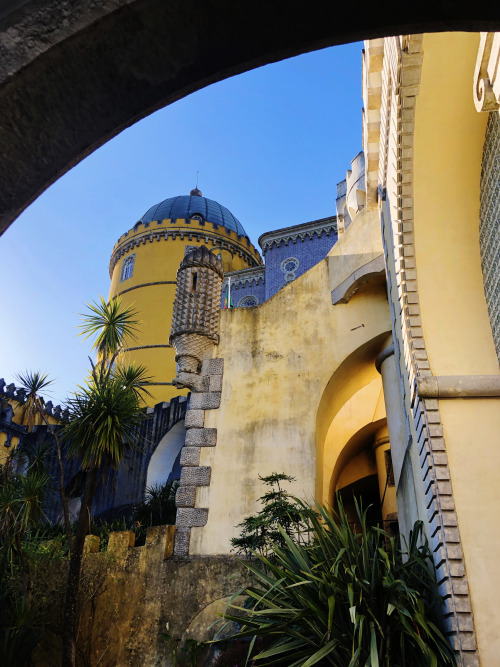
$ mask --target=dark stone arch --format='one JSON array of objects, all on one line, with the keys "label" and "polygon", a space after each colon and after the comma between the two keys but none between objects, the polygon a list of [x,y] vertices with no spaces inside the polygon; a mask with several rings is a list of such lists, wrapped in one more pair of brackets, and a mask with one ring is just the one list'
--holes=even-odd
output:
[{"label": "dark stone arch", "polygon": [[52,182],[117,133],[148,114],[204,86],[252,68],[315,49],[370,37],[423,31],[500,29],[500,5],[496,3],[463,4],[453,0],[428,0],[415,4],[384,0],[377,3],[360,0],[354,9],[351,4],[314,0],[304,4],[278,0],[268,3],[227,0],[64,0],[6,0],[0,12],[0,233]]}]

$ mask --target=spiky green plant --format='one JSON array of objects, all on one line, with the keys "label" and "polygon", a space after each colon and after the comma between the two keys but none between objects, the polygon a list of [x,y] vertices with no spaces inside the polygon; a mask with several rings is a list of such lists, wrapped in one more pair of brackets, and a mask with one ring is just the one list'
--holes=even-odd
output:
[{"label": "spiky green plant", "polygon": [[44,399],[41,395],[42,390],[47,392],[47,388],[54,382],[49,376],[38,371],[29,371],[27,370],[23,373],[16,374],[16,381],[26,393],[24,402],[21,408],[20,423],[28,426],[28,430],[32,430],[35,425],[42,422],[45,411],[45,403]]},{"label": "spiky green plant", "polygon": [[338,515],[334,516],[326,507],[318,507],[318,513],[303,506],[311,531],[310,544],[297,544],[282,530],[285,547],[274,546],[272,559],[257,555],[257,561],[244,563],[252,575],[255,584],[245,591],[252,602],[250,610],[235,605],[234,612],[225,615],[226,620],[242,623],[244,613],[244,625],[236,637],[264,637],[273,642],[271,646],[253,658],[255,665],[286,665],[290,667],[309,667],[315,664],[339,667],[382,666],[388,667],[456,665],[454,654],[433,618],[433,606],[440,603],[435,594],[435,581],[430,551],[422,542],[422,525],[417,521],[406,549],[402,551],[395,539],[378,527],[367,525],[366,515],[357,504],[359,527],[353,530],[340,501]]},{"label": "spiky green plant", "polygon": [[108,302],[100,295],[99,301],[86,304],[89,312],[81,314],[82,322],[80,326],[81,334],[85,339],[94,338],[93,348],[96,352],[98,361],[108,366],[111,360],[121,349],[125,340],[135,340],[139,322],[136,318],[138,313],[130,306],[124,306],[121,297],[116,297]]},{"label": "spiky green plant", "polygon": [[151,486],[146,489],[146,495],[144,501],[136,506],[134,513],[134,520],[141,526],[145,527],[170,524],[175,524],[176,515],[175,496],[179,484],[177,480],[161,484],[156,484]]},{"label": "spiky green plant", "polygon": [[70,560],[64,612],[63,637],[63,666],[74,667],[76,658],[75,648],[77,609],[76,605],[79,586],[84,541],[90,525],[92,504],[100,482],[110,468],[117,468],[127,448],[135,447],[136,427],[142,415],[142,397],[146,391],[147,378],[143,367],[128,368],[121,363],[120,354],[127,340],[133,339],[137,330],[136,312],[131,307],[125,307],[118,297],[108,303],[100,296],[100,302],[88,305],[89,313],[83,316],[81,333],[85,338],[93,337],[97,358],[95,363],[91,361],[92,369],[85,385],[79,388],[68,402],[69,418],[64,433],[71,454],[79,458],[86,475],[80,511]]}]

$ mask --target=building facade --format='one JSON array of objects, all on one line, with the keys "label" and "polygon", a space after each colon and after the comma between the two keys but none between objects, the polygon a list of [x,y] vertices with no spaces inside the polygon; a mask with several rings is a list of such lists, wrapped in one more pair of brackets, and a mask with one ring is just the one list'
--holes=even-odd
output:
[{"label": "building facade", "polygon": [[[373,518],[405,536],[420,519],[433,556],[443,602],[441,623],[462,664],[496,666],[500,654],[498,596],[500,589],[497,472],[500,466],[500,76],[500,39],[498,34],[450,33],[400,36],[369,40],[363,52],[363,147],[337,188],[335,216],[265,233],[259,240],[264,261],[232,213],[193,190],[189,196],[168,199],[148,211],[114,246],[110,267],[112,299],[118,295],[139,311],[144,331],[126,350],[127,357],[149,367],[155,401],[177,400],[174,395],[186,394],[175,438],[158,431],[143,478],[167,479],[176,465],[180,469],[174,554],[185,557],[228,555],[242,519],[256,511],[262,491],[258,477],[280,471],[295,477],[288,490],[305,500],[334,504],[339,493],[350,512],[353,495],[372,505]],[[234,308],[223,308],[228,285]],[[133,474],[122,479],[124,488],[134,488]],[[193,304],[203,312],[194,325]]]}]

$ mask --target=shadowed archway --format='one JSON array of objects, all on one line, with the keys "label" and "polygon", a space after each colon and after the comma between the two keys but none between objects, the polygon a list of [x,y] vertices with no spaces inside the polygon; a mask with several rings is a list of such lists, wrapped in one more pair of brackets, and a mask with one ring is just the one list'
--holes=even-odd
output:
[{"label": "shadowed archway", "polygon": [[361,0],[354,15],[350,4],[311,0],[307,5],[277,0],[271,3],[225,0],[105,0],[6,0],[0,12],[0,233],[52,182],[117,133],[153,111],[207,85],[246,70],[312,50],[369,37],[425,31],[500,29],[500,5],[493,3],[466,5],[450,0],[428,0],[415,5],[389,0],[376,3]]}]

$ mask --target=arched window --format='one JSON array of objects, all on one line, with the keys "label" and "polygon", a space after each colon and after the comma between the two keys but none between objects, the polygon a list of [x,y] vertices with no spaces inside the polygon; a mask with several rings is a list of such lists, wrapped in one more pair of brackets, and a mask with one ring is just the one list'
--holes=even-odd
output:
[{"label": "arched window", "polygon": [[133,273],[135,258],[135,253],[123,259],[120,283],[132,277]]},{"label": "arched window", "polygon": [[256,297],[252,295],[248,295],[248,296],[243,297],[238,303],[237,307],[253,307],[259,305],[259,301],[258,301],[257,297]]}]

